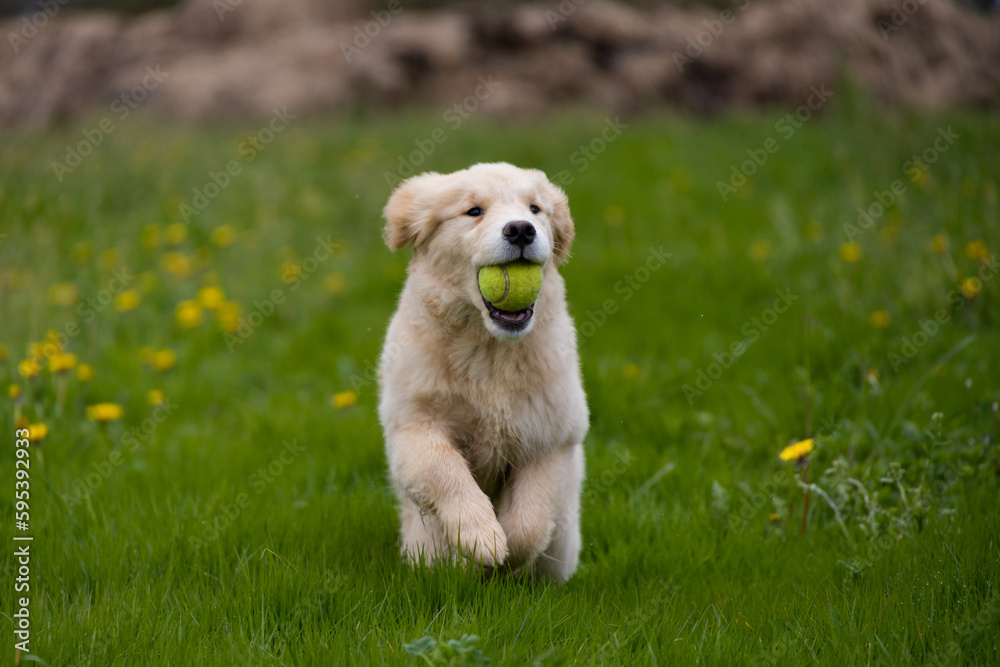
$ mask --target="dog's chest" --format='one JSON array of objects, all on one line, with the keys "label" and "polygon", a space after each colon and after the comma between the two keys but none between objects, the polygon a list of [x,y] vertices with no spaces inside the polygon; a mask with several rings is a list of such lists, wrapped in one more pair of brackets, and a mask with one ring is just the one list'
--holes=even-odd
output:
[{"label": "dog's chest", "polygon": [[447,400],[448,422],[455,442],[465,456],[475,477],[485,492],[492,495],[500,486],[509,469],[563,442],[569,433],[568,415],[562,413],[558,400],[537,386],[508,377],[496,378],[487,374],[475,380],[458,383]]}]

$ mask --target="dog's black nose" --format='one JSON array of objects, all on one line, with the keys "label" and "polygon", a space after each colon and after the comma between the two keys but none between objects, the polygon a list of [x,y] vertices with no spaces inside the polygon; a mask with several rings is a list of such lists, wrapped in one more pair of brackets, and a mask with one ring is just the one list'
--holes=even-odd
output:
[{"label": "dog's black nose", "polygon": [[536,235],[536,231],[534,227],[530,222],[521,220],[509,222],[504,226],[502,233],[507,241],[522,248],[532,243]]}]

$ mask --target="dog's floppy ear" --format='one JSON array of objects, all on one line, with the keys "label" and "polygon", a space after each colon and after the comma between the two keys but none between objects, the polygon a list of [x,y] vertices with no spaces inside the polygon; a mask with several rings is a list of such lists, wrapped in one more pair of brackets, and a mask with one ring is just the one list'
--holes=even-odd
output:
[{"label": "dog's floppy ear", "polygon": [[418,245],[430,235],[436,221],[434,215],[434,206],[441,183],[446,177],[436,172],[428,172],[407,179],[400,184],[390,197],[382,213],[386,223],[383,234],[387,246],[395,252],[409,244]]},{"label": "dog's floppy ear", "polygon": [[553,241],[553,253],[557,264],[561,264],[569,258],[571,245],[575,235],[574,224],[569,211],[568,199],[563,190],[550,182],[546,181],[546,185],[549,191],[552,210],[551,218],[554,236]]}]

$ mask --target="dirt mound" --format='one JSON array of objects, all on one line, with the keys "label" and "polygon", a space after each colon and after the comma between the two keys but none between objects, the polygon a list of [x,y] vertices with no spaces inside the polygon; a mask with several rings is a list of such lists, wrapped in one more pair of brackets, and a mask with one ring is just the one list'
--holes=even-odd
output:
[{"label": "dirt mound", "polygon": [[700,111],[777,104],[801,104],[817,86],[831,87],[845,75],[854,78],[887,103],[932,108],[947,106],[996,107],[1000,99],[1000,18],[971,14],[946,0],[774,0],[768,3],[738,0],[722,11],[662,7],[643,10],[602,0],[562,0],[557,4],[472,7],[421,12],[389,0],[385,9],[369,11],[363,2],[330,3],[323,0],[190,0],[179,7],[132,18],[58,11],[51,17],[41,13],[0,24],[0,125],[43,124],[75,118],[104,106],[124,104],[175,117],[201,119],[229,116],[270,116],[276,106],[298,113],[321,112],[359,105],[393,106],[412,102],[447,109],[458,103],[506,116],[539,114],[563,104],[590,103],[624,113],[663,103]]}]

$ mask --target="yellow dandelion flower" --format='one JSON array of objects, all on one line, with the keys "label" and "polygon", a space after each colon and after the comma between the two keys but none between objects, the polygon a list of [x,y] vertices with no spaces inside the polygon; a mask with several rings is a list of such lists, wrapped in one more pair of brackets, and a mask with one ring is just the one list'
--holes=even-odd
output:
[{"label": "yellow dandelion flower", "polygon": [[960,285],[960,289],[962,293],[967,299],[971,299],[977,295],[982,289],[982,283],[980,279],[975,277],[970,277],[963,280]]},{"label": "yellow dandelion flower", "polygon": [[737,187],[735,192],[733,193],[737,198],[744,199],[752,199],[755,195],[755,188],[752,179],[747,178],[741,186]]},{"label": "yellow dandelion flower", "polygon": [[7,356],[7,349],[5,345],[1,344],[0,345],[0,362],[2,362],[6,360]]},{"label": "yellow dandelion flower", "polygon": [[607,206],[604,212],[604,217],[607,224],[612,227],[619,227],[625,223],[625,212],[622,207],[615,205]]},{"label": "yellow dandelion flower", "polygon": [[156,249],[161,243],[160,225],[155,224],[145,225],[141,233],[140,240],[142,246],[148,249]]},{"label": "yellow dandelion flower", "polygon": [[878,310],[871,313],[869,317],[869,321],[872,326],[878,329],[884,329],[888,327],[891,321],[891,318],[888,312],[884,310]]},{"label": "yellow dandelion flower", "polygon": [[324,289],[331,294],[340,294],[346,289],[347,283],[345,276],[339,273],[330,273],[325,276],[323,281]]},{"label": "yellow dandelion flower", "polygon": [[824,237],[824,231],[822,223],[816,220],[812,220],[807,223],[805,235],[807,239],[814,243],[820,242]]},{"label": "yellow dandelion flower", "polygon": [[623,367],[623,373],[625,377],[632,380],[638,380],[641,376],[641,368],[637,364],[629,362],[631,363],[626,363]]},{"label": "yellow dandelion flower", "polygon": [[892,210],[885,214],[885,223],[880,230],[879,234],[883,242],[889,245],[894,244],[902,228],[901,218],[897,210]]},{"label": "yellow dandelion flower", "polygon": [[287,282],[296,278],[302,278],[302,267],[298,263],[292,262],[284,262],[280,268],[280,276],[282,280]]},{"label": "yellow dandelion flower", "polygon": [[235,239],[235,233],[232,227],[228,225],[221,225],[213,230],[210,237],[211,242],[218,247],[225,247],[233,243]]},{"label": "yellow dandelion flower", "polygon": [[44,339],[37,343],[33,343],[28,347],[32,358],[40,361],[44,359],[48,359],[64,351],[62,344],[60,340],[61,336],[60,332],[53,330],[48,330]]},{"label": "yellow dandelion flower", "polygon": [[88,382],[92,380],[94,376],[94,367],[86,363],[81,363],[77,368],[77,379],[81,382]]},{"label": "yellow dandelion flower", "polygon": [[238,303],[231,301],[225,301],[216,312],[217,320],[222,331],[226,333],[234,333],[239,325],[240,307]]},{"label": "yellow dandelion flower", "polygon": [[150,362],[154,369],[158,371],[165,371],[174,367],[176,363],[176,355],[172,349],[163,349],[153,353],[150,359]]},{"label": "yellow dandelion flower", "polygon": [[39,362],[52,357],[62,352],[62,347],[58,339],[58,334],[49,333],[55,337],[49,337],[41,341],[29,344],[28,350],[30,358]]},{"label": "yellow dandelion flower", "polygon": [[122,406],[118,404],[105,402],[87,406],[86,413],[88,420],[102,422],[114,421],[122,418],[124,414]]},{"label": "yellow dandelion flower", "polygon": [[93,255],[93,245],[87,241],[81,241],[74,244],[71,250],[71,258],[74,263],[78,264],[84,264],[90,260]]},{"label": "yellow dandelion flower", "polygon": [[39,361],[33,358],[31,359],[27,359],[20,361],[18,367],[19,373],[23,379],[29,379],[36,376],[40,373],[41,369]]},{"label": "yellow dandelion flower", "polygon": [[976,260],[981,260],[989,257],[989,252],[985,244],[980,238],[966,244],[965,251],[966,255],[971,259]]},{"label": "yellow dandelion flower", "polygon": [[175,277],[180,278],[186,278],[192,273],[192,263],[190,257],[181,252],[173,251],[164,254],[161,259],[161,263],[166,271]]},{"label": "yellow dandelion flower", "polygon": [[33,278],[33,274],[29,271],[16,267],[12,267],[7,270],[7,275],[8,287],[13,288],[18,288],[24,286],[26,282]]},{"label": "yellow dandelion flower", "polygon": [[780,513],[770,513],[768,518],[771,523],[776,523],[780,521],[782,517]]},{"label": "yellow dandelion flower", "polygon": [[176,316],[179,325],[185,328],[192,328],[198,326],[202,321],[202,309],[196,301],[192,300],[185,300],[178,304],[176,308]]},{"label": "yellow dandelion flower", "polygon": [[225,294],[221,288],[213,286],[208,286],[200,289],[197,294],[197,301],[203,307],[210,310],[217,310],[222,306],[225,300]]},{"label": "yellow dandelion flower", "polygon": [[48,289],[48,300],[50,304],[60,306],[72,306],[78,301],[79,295],[79,291],[75,284],[68,282],[61,282],[50,285]]},{"label": "yellow dandelion flower", "polygon": [[847,263],[856,263],[860,261],[862,257],[862,250],[859,244],[853,242],[849,242],[841,245],[839,249],[839,255],[841,260]]},{"label": "yellow dandelion flower", "polygon": [[962,189],[963,195],[967,198],[971,199],[976,197],[977,190],[976,183],[971,177],[967,177],[963,180]]},{"label": "yellow dandelion flower", "polygon": [[783,449],[779,455],[781,461],[800,460],[806,457],[814,449],[814,440],[810,438],[795,443]]},{"label": "yellow dandelion flower", "polygon": [[753,242],[750,246],[748,252],[750,259],[754,262],[759,264],[764,262],[771,256],[772,246],[769,241],[762,239]]},{"label": "yellow dandelion flower", "polygon": [[139,275],[139,288],[142,293],[150,293],[156,288],[158,281],[156,274],[151,271],[145,271]]},{"label": "yellow dandelion flower", "polygon": [[147,394],[147,400],[150,406],[158,406],[162,405],[165,399],[165,395],[161,390],[157,389],[151,389]]},{"label": "yellow dandelion flower", "polygon": [[351,406],[356,404],[357,400],[357,394],[353,391],[350,390],[337,393],[331,398],[331,403],[335,408],[340,409]]},{"label": "yellow dandelion flower", "polygon": [[126,312],[134,309],[140,304],[140,295],[137,289],[130,289],[121,292],[115,296],[114,303],[115,309],[119,312]]},{"label": "yellow dandelion flower", "polygon": [[35,443],[43,441],[47,437],[49,430],[46,424],[42,423],[36,423],[34,424],[29,424],[28,429],[28,437],[31,443]]},{"label": "yellow dandelion flower", "polygon": [[110,271],[121,266],[120,255],[117,248],[110,248],[103,251],[98,258],[99,267],[103,270]]},{"label": "yellow dandelion flower", "polygon": [[21,388],[19,385],[11,383],[8,388],[8,394],[10,399],[16,399],[20,397],[21,393]]},{"label": "yellow dandelion flower", "polygon": [[949,244],[947,236],[943,233],[939,233],[932,237],[931,243],[931,247],[934,252],[938,254],[943,254],[947,252],[949,248]]},{"label": "yellow dandelion flower", "polygon": [[678,192],[687,192],[691,190],[693,186],[693,180],[689,171],[683,167],[678,166],[670,170],[668,177],[670,182]]},{"label": "yellow dandelion flower", "polygon": [[59,354],[53,355],[49,361],[49,367],[50,373],[56,373],[66,371],[75,367],[77,363],[77,358],[75,354],[69,353],[63,353]]},{"label": "yellow dandelion flower", "polygon": [[186,224],[178,222],[170,225],[166,228],[166,237],[169,243],[173,245],[178,245],[182,243],[187,239],[188,231]]}]

